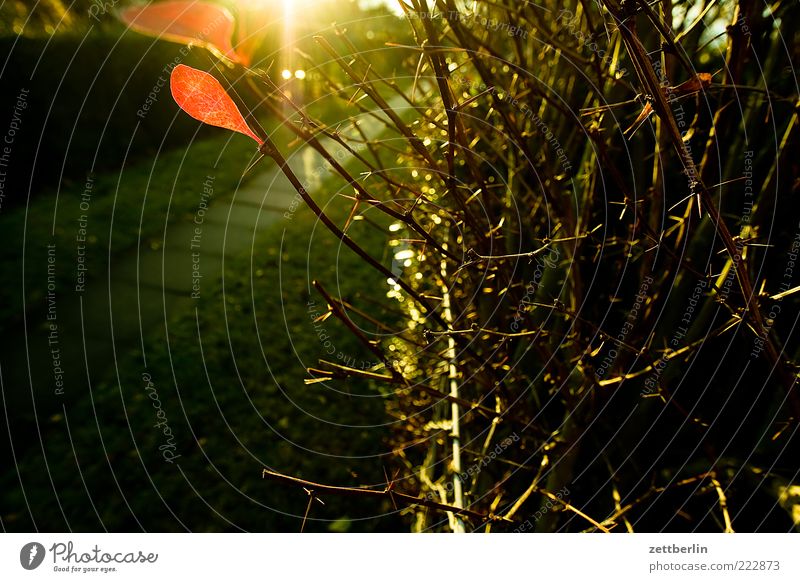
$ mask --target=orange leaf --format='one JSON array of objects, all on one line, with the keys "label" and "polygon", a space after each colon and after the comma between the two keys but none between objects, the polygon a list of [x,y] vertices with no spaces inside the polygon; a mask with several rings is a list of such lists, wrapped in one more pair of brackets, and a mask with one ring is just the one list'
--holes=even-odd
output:
[{"label": "orange leaf", "polygon": [[219,82],[210,74],[185,65],[176,65],[171,74],[170,81],[171,93],[178,106],[192,117],[204,123],[241,133],[255,140],[260,146],[263,142],[250,128],[236,105]]},{"label": "orange leaf", "polygon": [[226,9],[210,2],[194,1],[164,1],[142,6],[130,7],[119,12],[121,20],[138,32],[174,42],[202,46],[238,63],[239,59],[230,43],[234,28],[234,20],[232,14]]}]

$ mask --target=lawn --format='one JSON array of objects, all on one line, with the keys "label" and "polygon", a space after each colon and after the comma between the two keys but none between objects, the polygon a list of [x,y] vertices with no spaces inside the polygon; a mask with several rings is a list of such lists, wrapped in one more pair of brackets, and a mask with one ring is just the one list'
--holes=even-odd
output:
[{"label": "lawn", "polygon": [[[307,478],[342,484],[382,483],[386,436],[383,395],[366,382],[348,381],[347,385],[304,384],[307,366],[315,365],[319,357],[369,361],[369,354],[333,318],[315,326],[312,313],[324,309],[324,302],[310,286],[309,273],[345,298],[379,298],[386,290],[385,280],[370,272],[302,207],[288,220],[282,220],[257,239],[251,252],[227,265],[224,281],[204,295],[194,310],[180,315],[163,331],[152,333],[145,341],[146,366],[139,348],[119,359],[116,377],[87,389],[67,413],[50,418],[43,436],[44,452],[37,446],[17,462],[27,496],[36,498],[35,523],[22,513],[1,515],[8,529],[139,530],[274,530],[298,530],[308,501],[302,490],[288,489],[260,480],[262,466]],[[315,504],[306,530],[398,529],[397,515],[374,521],[368,518],[393,511],[382,503],[326,499],[326,505]],[[341,224],[349,209],[345,200],[332,194],[341,186],[330,180],[315,196],[330,203],[326,210]],[[355,222],[354,233],[371,248],[385,248],[385,234],[366,221]],[[7,507],[25,507],[14,476],[8,473],[3,481]],[[369,519],[353,528],[353,519]],[[335,345],[336,355],[325,355]]]}]

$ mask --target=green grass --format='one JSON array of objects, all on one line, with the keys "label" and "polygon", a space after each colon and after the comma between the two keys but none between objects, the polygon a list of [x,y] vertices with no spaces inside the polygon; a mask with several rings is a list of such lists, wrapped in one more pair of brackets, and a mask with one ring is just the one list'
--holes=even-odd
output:
[{"label": "green grass", "polygon": [[[363,381],[333,385],[340,393],[319,384],[304,385],[305,368],[328,356],[309,315],[308,300],[312,297],[320,310],[324,304],[308,280],[308,272],[325,283],[329,290],[345,297],[381,297],[386,287],[380,276],[369,271],[302,207],[291,220],[282,220],[256,240],[253,254],[229,263],[221,288],[204,293],[195,311],[182,314],[164,331],[153,332],[146,340],[146,367],[140,349],[126,354],[119,363],[119,379],[87,389],[65,419],[59,414],[50,419],[43,436],[48,465],[67,520],[62,516],[46,473],[41,449],[33,449],[18,466],[27,497],[38,500],[34,509],[37,527],[52,530],[138,529],[133,513],[146,530],[174,531],[184,526],[201,531],[245,529],[297,531],[307,504],[304,491],[262,481],[260,474],[263,464],[284,472],[319,481],[351,485],[382,482],[385,459],[387,430],[379,426],[385,419],[383,396]],[[346,498],[326,498],[324,506],[315,502],[311,517],[327,520],[307,523],[306,530],[352,530],[399,529],[399,517],[352,522],[392,511],[386,504]],[[144,371],[150,375],[181,456],[174,465],[164,461],[158,448],[166,439],[155,426],[157,413],[145,390]],[[367,352],[333,317],[322,324],[336,351],[358,360],[371,360]],[[371,249],[385,248],[385,234],[365,221],[354,223],[355,235]],[[14,474],[4,475],[5,507],[25,508]],[[5,526],[13,530],[33,528],[28,516],[18,513],[2,515]],[[349,211],[347,202],[338,197],[327,210],[341,224]],[[337,186],[330,182],[315,197],[328,200]],[[89,494],[103,523],[87,506]],[[331,458],[342,453],[354,458]]]},{"label": "green grass", "polygon": [[[28,499],[37,498],[33,519],[24,513],[25,504],[16,474],[5,474],[0,482],[2,523],[10,530],[51,529],[134,531],[141,527],[151,531],[215,531],[236,529],[298,531],[308,501],[302,489],[289,489],[261,480],[262,465],[310,479],[352,485],[383,482],[387,434],[383,395],[365,382],[337,383],[332,391],[321,384],[304,385],[307,366],[316,366],[318,358],[370,361],[369,353],[333,318],[321,324],[337,352],[329,356],[310,315],[309,297],[320,311],[325,304],[310,285],[309,272],[338,296],[381,298],[387,284],[333,237],[304,206],[289,220],[282,219],[256,239],[253,252],[227,262],[224,282],[207,284],[195,310],[171,314],[168,328],[148,329],[143,351],[120,345],[112,378],[94,378],[91,387],[75,380],[67,413],[42,419],[44,450],[32,440],[16,450],[19,475]],[[194,211],[207,174],[215,175],[215,193],[222,197],[233,191],[252,153],[252,141],[227,134],[161,155],[154,162],[131,165],[118,174],[94,177],[89,222],[93,259],[105,265],[109,243],[115,255],[149,239],[157,243],[166,222]],[[61,192],[55,237],[49,237],[55,193],[38,197],[28,212],[27,257],[28,302],[38,300],[30,291],[45,273],[46,244],[52,239],[67,255],[74,251],[82,183]],[[315,506],[305,530],[400,530],[400,518],[371,519],[393,510],[390,504],[335,497]],[[175,465],[165,461],[159,449],[166,437],[154,425],[159,419],[145,389],[144,372],[151,378],[181,457]],[[349,201],[334,196],[342,184],[330,179],[314,196],[341,225],[349,212]],[[387,263],[385,232],[362,220],[350,232]],[[22,241],[24,214],[5,217],[7,241]],[[329,104],[316,115],[329,119],[347,116],[342,106]],[[56,284],[69,290],[75,282],[68,271]],[[285,128],[274,139],[280,144],[292,141]],[[9,277],[16,261],[3,261]],[[4,306],[4,317],[22,306]],[[114,211],[114,229],[108,229]],[[333,461],[331,455],[348,455]]]}]

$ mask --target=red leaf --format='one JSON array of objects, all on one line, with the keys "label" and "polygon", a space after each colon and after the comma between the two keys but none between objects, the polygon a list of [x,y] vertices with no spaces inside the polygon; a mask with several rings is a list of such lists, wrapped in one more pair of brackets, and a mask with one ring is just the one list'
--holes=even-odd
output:
[{"label": "red leaf", "polygon": [[234,20],[232,14],[226,9],[210,2],[194,1],[164,1],[136,7],[130,7],[121,11],[120,18],[131,28],[141,33],[183,44],[192,44],[204,47],[236,62],[240,61],[231,44],[231,40],[234,28]]},{"label": "red leaf", "polygon": [[192,117],[204,123],[241,133],[255,140],[260,146],[263,142],[250,128],[236,105],[219,82],[212,75],[185,65],[177,65],[172,71],[170,81],[172,95],[179,107]]}]

